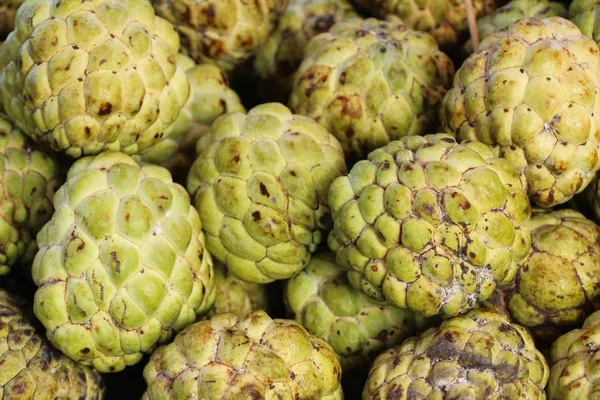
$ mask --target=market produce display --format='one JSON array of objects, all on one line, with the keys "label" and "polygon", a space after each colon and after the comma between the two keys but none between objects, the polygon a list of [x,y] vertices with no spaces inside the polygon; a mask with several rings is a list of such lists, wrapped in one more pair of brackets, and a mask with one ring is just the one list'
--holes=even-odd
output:
[{"label": "market produce display", "polygon": [[598,0],[0,0],[0,400],[600,400],[600,62]]}]

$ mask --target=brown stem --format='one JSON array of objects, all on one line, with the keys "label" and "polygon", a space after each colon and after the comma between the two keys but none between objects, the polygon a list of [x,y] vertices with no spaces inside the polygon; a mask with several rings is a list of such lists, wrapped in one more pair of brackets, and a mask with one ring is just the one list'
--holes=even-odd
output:
[{"label": "brown stem", "polygon": [[480,41],[479,35],[477,27],[476,17],[473,5],[472,0],[464,0],[466,4],[466,8],[467,18],[469,30],[471,37],[474,51],[477,51],[479,47]]}]

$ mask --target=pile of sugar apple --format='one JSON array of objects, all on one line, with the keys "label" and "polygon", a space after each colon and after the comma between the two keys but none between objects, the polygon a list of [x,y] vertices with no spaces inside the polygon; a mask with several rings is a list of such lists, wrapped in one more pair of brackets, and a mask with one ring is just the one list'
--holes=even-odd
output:
[{"label": "pile of sugar apple", "polygon": [[600,398],[600,22],[600,1],[480,0],[7,0],[0,2],[0,399],[103,399],[186,400],[190,399],[399,400],[572,400]]}]

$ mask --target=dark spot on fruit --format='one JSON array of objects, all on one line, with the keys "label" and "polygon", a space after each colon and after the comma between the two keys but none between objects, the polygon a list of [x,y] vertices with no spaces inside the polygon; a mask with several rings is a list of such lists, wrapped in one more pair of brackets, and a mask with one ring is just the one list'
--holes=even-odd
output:
[{"label": "dark spot on fruit", "polygon": [[373,272],[377,272],[378,271],[378,267],[375,265],[373,265],[372,264],[371,269]]},{"label": "dark spot on fruit", "polygon": [[261,215],[259,211],[254,211],[252,214],[253,219],[255,222],[260,220],[261,219]]},{"label": "dark spot on fruit", "polygon": [[342,72],[340,75],[339,79],[339,83],[342,85],[344,85],[346,81],[346,72]]},{"label": "dark spot on fruit", "polygon": [[79,352],[82,354],[87,355],[90,351],[90,349],[88,348],[84,348]]},{"label": "dark spot on fruit", "polygon": [[266,186],[261,182],[260,182],[259,186],[261,195],[266,196],[264,197],[269,197],[270,195],[270,194]]},{"label": "dark spot on fruit", "polygon": [[98,114],[101,116],[107,115],[111,113],[112,109],[112,104],[108,103],[103,103],[100,108]]}]

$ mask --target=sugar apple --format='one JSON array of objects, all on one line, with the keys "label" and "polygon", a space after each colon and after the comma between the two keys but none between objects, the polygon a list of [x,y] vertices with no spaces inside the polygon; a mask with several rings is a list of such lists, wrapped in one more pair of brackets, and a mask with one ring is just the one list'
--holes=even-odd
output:
[{"label": "sugar apple", "polygon": [[92,365],[101,372],[117,372],[138,362],[144,353],[151,352],[157,344],[163,343],[210,308],[215,300],[213,265],[210,254],[206,251],[199,217],[183,187],[172,182],[170,173],[162,167],[150,165],[139,166],[132,158],[122,153],[106,152],[77,160],[69,170],[66,183],[60,187],[54,199],[55,213],[37,236],[39,250],[34,259],[32,273],[37,289],[34,299],[34,313],[47,329],[47,337],[62,352],[84,365]]},{"label": "sugar apple", "polygon": [[362,395],[363,400],[372,399],[467,399],[476,400],[499,399],[546,399],[544,389],[549,377],[549,370],[546,360],[536,348],[528,331],[519,325],[511,323],[502,315],[486,309],[475,309],[466,314],[446,320],[438,328],[431,328],[418,337],[411,338],[398,347],[385,351],[375,360]]},{"label": "sugar apple", "polygon": [[440,114],[444,130],[453,134],[460,140],[477,140],[499,147],[500,155],[520,170],[527,181],[529,196],[538,207],[547,208],[564,203],[583,190],[600,167],[600,59],[597,43],[581,34],[578,28],[569,21],[559,17],[552,17],[544,19],[523,18],[505,31],[491,35],[482,41],[482,49],[469,57],[455,75],[454,86],[446,95]]},{"label": "sugar apple", "polygon": [[536,211],[526,225],[531,232],[532,249],[528,257],[520,262],[515,283],[499,289],[492,304],[506,308],[512,320],[530,329],[539,343],[550,344],[561,334],[568,330],[581,325],[589,311],[600,308],[600,227],[576,211],[568,209],[549,212]]},{"label": "sugar apple", "polygon": [[8,119],[0,114],[0,271],[0,275],[8,274],[17,263],[27,264],[31,262],[37,250],[35,238],[40,229],[51,217],[54,210],[52,202],[56,190],[64,181],[64,175],[56,162],[48,154],[41,150],[19,130],[13,126]]},{"label": "sugar apple", "polygon": [[257,51],[254,63],[254,68],[261,82],[259,86],[265,98],[284,102],[288,100],[292,86],[294,74],[300,65],[304,57],[305,49],[310,39],[320,33],[327,32],[337,22],[358,16],[348,0],[289,0],[287,9],[280,19],[277,28],[268,38]]},{"label": "sugar apple", "polygon": [[576,329],[565,334],[555,341],[552,346],[550,360],[551,364],[550,377],[547,388],[548,400],[563,400],[596,399],[600,394],[600,375],[597,367],[600,357],[600,311],[596,311],[587,318],[580,329]]},{"label": "sugar apple", "polygon": [[569,6],[568,15],[570,20],[579,27],[582,33],[598,42],[600,41],[600,26],[598,23],[598,17],[597,13],[600,2],[597,0],[573,0]]},{"label": "sugar apple", "polygon": [[[554,16],[567,17],[567,10],[564,4],[557,2],[546,0],[513,0],[504,6],[497,9],[490,14],[480,18],[477,22],[478,32],[481,40],[492,34],[506,29],[514,23],[523,18],[530,17],[541,19]],[[473,44],[471,39],[465,45],[466,50],[469,54],[473,52]]]},{"label": "sugar apple", "polygon": [[48,143],[55,150],[76,158],[109,150],[120,151],[129,154],[142,154],[148,152],[169,138],[179,114],[189,97],[189,83],[184,70],[176,63],[180,40],[172,25],[164,20],[155,16],[152,6],[148,0],[106,0],[84,1],[26,0],[17,13],[17,26],[0,49],[0,101],[5,111],[22,131],[36,141]]},{"label": "sugar apple", "polygon": [[289,109],[279,103],[268,103],[253,108],[247,113],[231,113],[217,119],[212,126],[210,134],[203,136],[198,143],[199,156],[193,165],[188,176],[187,188],[200,215],[208,249],[217,260],[225,264],[231,273],[239,278],[252,283],[265,283],[288,278],[307,264],[311,254],[324,239],[325,233],[332,226],[327,202],[329,186],[334,179],[347,172],[340,143],[324,128],[310,118],[292,114]]},{"label": "sugar apple", "polygon": [[284,291],[286,304],[294,319],[301,324],[311,333],[326,340],[331,344],[339,359],[344,370],[367,369],[378,354],[385,349],[394,347],[416,333],[418,328],[424,327],[426,322],[411,311],[403,310],[390,306],[382,306],[374,302],[363,293],[352,288],[343,269],[336,265],[334,253],[321,252],[314,255],[306,268],[299,272],[287,282]]},{"label": "sugar apple", "polygon": [[[168,139],[160,143],[170,149],[163,149],[159,146],[154,146],[154,151],[144,155],[144,160],[151,162],[159,161],[160,165],[170,170],[176,180],[184,185],[189,170],[195,158],[195,144],[200,137],[209,131],[211,125],[217,117],[232,112],[246,112],[237,93],[230,88],[228,78],[220,68],[213,64],[202,64],[198,65],[191,59],[181,54],[178,59],[180,64],[186,71],[190,84],[190,95],[188,101],[181,111],[176,127]],[[164,160],[163,154],[171,154],[174,150],[178,151],[168,159]]]},{"label": "sugar apple", "polygon": [[175,338],[174,342],[156,350],[143,371],[148,388],[141,400],[176,399],[231,399],[235,398],[270,399],[297,399],[338,400],[344,398],[340,383],[341,367],[331,347],[321,339],[309,334],[298,324],[291,320],[272,319],[263,311],[256,311],[241,319],[232,314],[220,314],[207,321],[199,322],[189,326]]},{"label": "sugar apple", "polygon": [[437,44],[429,34],[412,30],[399,22],[389,22],[372,19],[351,19],[335,24],[329,32],[315,36],[308,44],[305,58],[297,72],[289,103],[293,112],[313,118],[326,127],[341,143],[348,158],[354,160],[365,158],[368,152],[406,135],[424,134],[436,128],[438,108],[451,80],[454,69],[451,60],[439,50]]},{"label": "sugar apple", "polygon": [[101,400],[104,396],[104,381],[98,372],[90,368],[78,364],[52,347],[45,338],[38,333],[34,320],[28,311],[26,302],[0,288],[0,399],[69,400],[73,399],[86,400]]},{"label": "sugar apple", "polygon": [[[469,36],[466,2],[462,0],[353,0],[356,5],[364,11],[380,18],[390,14],[400,18],[412,29],[429,32],[436,40],[444,51],[453,49],[464,42]],[[495,7],[495,0],[472,0],[475,16],[479,18],[493,11]]]},{"label": "sugar apple", "polygon": [[24,0],[2,0],[0,3],[0,38],[1,38],[10,33],[14,29],[15,23],[16,14],[17,10]]},{"label": "sugar apple", "polygon": [[497,284],[509,284],[514,280],[518,262],[527,257],[532,237],[524,225],[530,217],[531,207],[518,172],[506,161],[497,157],[497,152],[483,143],[467,141],[459,144],[448,134],[406,137],[370,153],[368,159],[356,163],[348,175],[335,180],[331,186],[329,199],[334,225],[329,237],[329,247],[337,253],[337,262],[348,271],[348,278],[353,287],[364,292],[378,302],[386,302],[399,308],[412,310],[424,316],[440,315],[451,316],[464,313],[492,294]]},{"label": "sugar apple", "polygon": [[230,273],[226,267],[218,262],[215,262],[214,270],[215,275],[216,298],[214,305],[210,311],[203,319],[208,319],[217,314],[232,313],[241,319],[251,312],[259,310],[268,311],[268,304],[267,285],[250,283],[240,280]]},{"label": "sugar apple", "polygon": [[198,63],[210,62],[215,63],[228,72],[238,65],[250,58],[276,27],[279,18],[285,9],[288,0],[152,0],[156,13],[175,25],[181,39],[183,50]]}]

